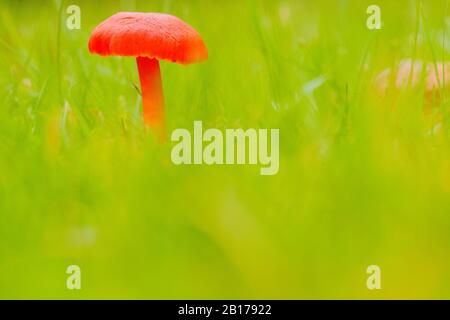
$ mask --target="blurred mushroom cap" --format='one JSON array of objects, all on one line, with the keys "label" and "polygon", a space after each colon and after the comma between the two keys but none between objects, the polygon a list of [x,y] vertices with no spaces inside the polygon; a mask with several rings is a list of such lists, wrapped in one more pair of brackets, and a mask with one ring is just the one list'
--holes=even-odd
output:
[{"label": "blurred mushroom cap", "polygon": [[419,60],[414,62],[410,59],[406,59],[401,61],[395,70],[388,68],[381,72],[375,79],[375,90],[378,96],[384,97],[391,92],[394,94],[399,92],[408,88],[419,90],[423,88],[426,104],[440,103],[441,89],[449,91],[450,87],[450,62],[431,62],[425,63]]}]

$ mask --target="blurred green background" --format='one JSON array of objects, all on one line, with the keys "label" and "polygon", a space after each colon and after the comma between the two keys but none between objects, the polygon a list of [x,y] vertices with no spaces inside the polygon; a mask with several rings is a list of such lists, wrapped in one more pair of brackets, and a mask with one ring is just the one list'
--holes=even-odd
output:
[{"label": "blurred green background", "polygon": [[[324,298],[450,298],[450,131],[448,99],[442,99],[431,114],[423,115],[422,89],[405,92],[394,109],[373,93],[373,80],[379,72],[409,56],[435,62],[449,59],[449,0],[409,1],[376,0],[381,9],[383,28],[372,32],[366,28],[367,8],[374,0],[304,1],[203,1],[31,1],[1,0],[0,11],[0,298],[119,298],[154,299],[271,298],[275,299]],[[161,63],[169,129],[192,128],[193,120],[202,120],[204,127],[227,128],[280,128],[280,172],[275,176],[260,176],[258,166],[172,166],[170,159],[171,143],[160,145],[143,130],[137,71],[134,58],[93,56],[86,50],[90,32],[100,22],[118,11],[166,12],[178,16],[199,30],[209,49],[209,62],[186,67],[169,63]],[[66,267],[74,263],[82,267],[82,291],[66,290]],[[369,291],[366,287],[366,267],[373,264],[381,266],[382,290]],[[73,3],[81,7],[81,30],[67,30],[65,9]],[[438,123],[442,130],[429,133]]]}]

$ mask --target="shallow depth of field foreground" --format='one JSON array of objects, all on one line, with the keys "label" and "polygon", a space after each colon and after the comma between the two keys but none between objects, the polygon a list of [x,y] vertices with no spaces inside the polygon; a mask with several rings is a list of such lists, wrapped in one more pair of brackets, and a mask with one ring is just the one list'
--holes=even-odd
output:
[{"label": "shallow depth of field foreground", "polygon": [[[437,70],[450,60],[450,0],[380,0],[382,29],[368,30],[366,8],[376,1],[354,0],[199,1],[21,1],[5,0],[0,2],[0,197],[0,298],[70,298],[204,299],[397,298],[450,298],[450,92],[443,76],[429,95],[425,73],[399,87],[395,75],[408,59],[429,64],[428,71]],[[96,25],[118,11],[165,12],[183,19],[201,34],[210,53],[206,63],[185,66],[161,61],[168,133],[178,128],[192,129],[195,120],[202,121],[204,128],[276,128],[280,130],[279,171],[275,176],[261,176],[257,165],[173,165],[170,155],[174,142],[161,143],[144,127],[136,59],[128,57],[101,57],[88,53],[88,38]],[[81,30],[68,30],[66,8],[73,3],[81,8]],[[78,265],[81,269],[81,290],[67,290],[67,266]],[[368,290],[366,268],[372,264],[381,268],[381,290]]]}]

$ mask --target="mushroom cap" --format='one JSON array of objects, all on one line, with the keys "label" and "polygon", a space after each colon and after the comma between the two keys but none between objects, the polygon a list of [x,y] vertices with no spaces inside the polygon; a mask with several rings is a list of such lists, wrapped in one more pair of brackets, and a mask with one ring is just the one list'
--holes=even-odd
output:
[{"label": "mushroom cap", "polygon": [[103,56],[113,55],[122,56],[148,57],[162,60],[166,60],[182,64],[188,64],[207,60],[208,52],[206,47],[199,33],[192,27],[175,16],[159,13],[120,12],[110,17],[98,25],[93,31],[89,40],[89,51]]},{"label": "mushroom cap", "polygon": [[441,86],[446,90],[450,89],[450,62],[446,61],[445,62],[427,63],[417,60],[413,63],[411,59],[401,60],[397,70],[386,69],[376,77],[375,84],[378,92],[383,96],[390,87],[391,83],[397,91],[405,88],[410,84],[412,88],[416,89],[423,83],[425,87],[425,94],[430,96],[439,92]]},{"label": "mushroom cap", "polygon": [[424,97],[424,110],[425,114],[431,114],[430,112],[434,106],[438,106],[443,100],[442,92],[446,96],[450,91],[450,61],[445,61],[427,62],[419,60],[406,59],[401,61],[396,68],[390,68],[386,69],[377,76],[374,82],[374,91],[378,98],[393,98],[394,106],[401,91],[406,89],[423,91]]}]

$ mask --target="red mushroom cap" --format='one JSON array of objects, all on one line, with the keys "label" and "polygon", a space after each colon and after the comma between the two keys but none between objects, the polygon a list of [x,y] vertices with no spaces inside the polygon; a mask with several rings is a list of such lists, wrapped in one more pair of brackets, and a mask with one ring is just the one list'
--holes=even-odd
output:
[{"label": "red mushroom cap", "polygon": [[208,56],[207,49],[199,33],[192,27],[175,16],[159,13],[119,12],[99,24],[93,31],[89,40],[89,49],[91,53],[96,53],[103,56],[111,55],[124,56],[146,57],[186,64],[205,61]]}]

